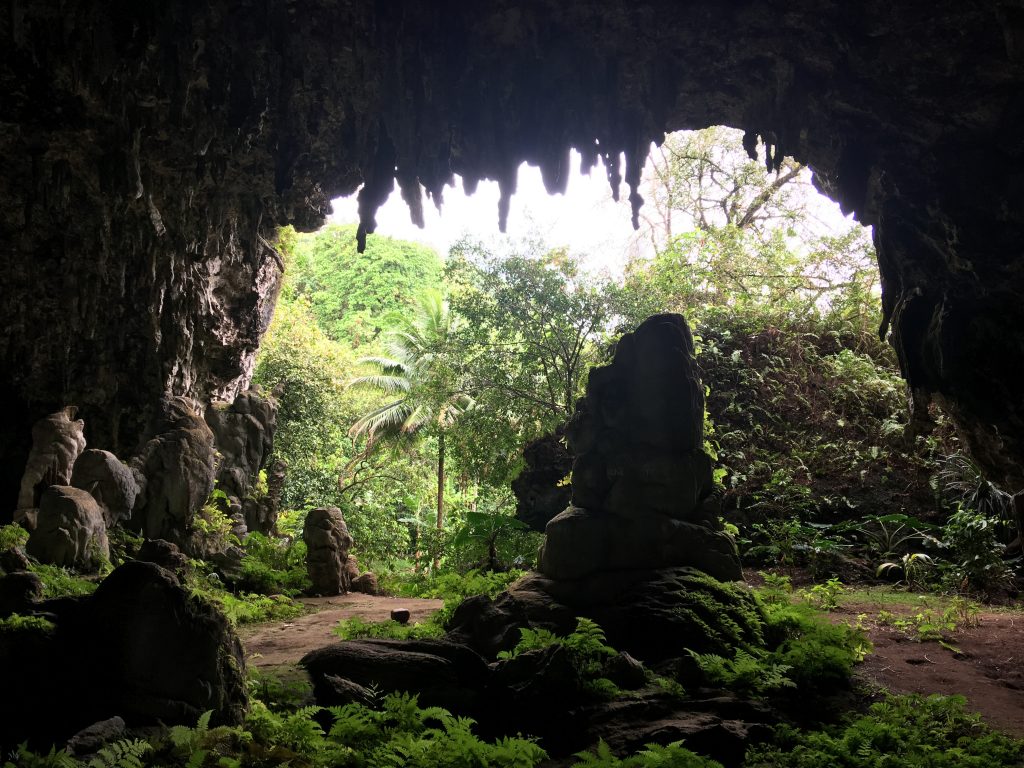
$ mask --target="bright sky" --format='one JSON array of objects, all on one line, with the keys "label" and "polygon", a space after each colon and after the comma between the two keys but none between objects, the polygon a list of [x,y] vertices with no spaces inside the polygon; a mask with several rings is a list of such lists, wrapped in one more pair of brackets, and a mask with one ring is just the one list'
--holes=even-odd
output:
[{"label": "bright sky", "polygon": [[[539,169],[524,163],[519,167],[518,190],[512,199],[506,234],[512,239],[539,236],[551,247],[568,246],[590,270],[620,275],[630,255],[649,255],[650,247],[633,231],[626,184],[621,185],[619,204],[613,201],[603,165],[599,163],[589,176],[579,173],[580,157],[574,150],[567,192],[563,195],[549,195],[544,188]],[[430,201],[424,204],[425,227],[420,229],[411,223],[408,209],[396,187],[377,215],[377,234],[426,243],[444,257],[452,244],[465,235],[484,241],[499,240],[498,221],[499,188],[496,181],[482,181],[473,197],[463,193],[460,177],[456,177],[457,185],[445,189],[443,206],[440,214]],[[830,229],[845,230],[853,220],[842,216],[836,204],[812,191],[811,207],[813,215]],[[329,223],[348,224],[358,222],[356,196],[335,199]],[[650,171],[650,162],[644,176]]]}]

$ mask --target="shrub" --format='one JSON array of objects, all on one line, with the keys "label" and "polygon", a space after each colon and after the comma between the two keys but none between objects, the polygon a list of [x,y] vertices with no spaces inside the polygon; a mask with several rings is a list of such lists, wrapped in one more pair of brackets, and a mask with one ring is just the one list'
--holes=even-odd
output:
[{"label": "shrub", "polygon": [[305,564],[306,550],[305,542],[271,538],[255,532],[246,537],[244,548],[245,554],[241,562],[242,577],[240,586],[251,591],[267,594],[279,593],[294,596],[306,589],[310,585]]}]

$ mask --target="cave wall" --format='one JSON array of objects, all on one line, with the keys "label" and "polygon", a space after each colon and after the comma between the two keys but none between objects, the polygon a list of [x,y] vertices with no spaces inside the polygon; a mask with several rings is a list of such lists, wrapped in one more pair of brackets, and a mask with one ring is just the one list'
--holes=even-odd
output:
[{"label": "cave wall", "polygon": [[[847,3],[840,0],[697,2],[604,0],[303,2],[287,0],[159,4],[10,0],[0,15],[0,158],[0,391],[9,412],[0,423],[0,516],[13,500],[34,419],[67,404],[79,405],[90,445],[128,454],[139,444],[161,395],[228,398],[245,384],[279,284],[281,264],[271,245],[276,227],[289,222],[308,230],[321,224],[332,198],[362,188],[362,236],[374,229],[373,213],[398,179],[415,220],[423,204],[417,182],[436,200],[456,172],[470,190],[483,178],[498,179],[506,202],[521,160],[540,164],[549,191],[564,189],[570,146],[581,150],[585,163],[626,152],[624,167],[612,161],[609,182],[636,186],[649,143],[670,130],[727,124],[764,138],[774,156],[792,155],[813,167],[819,188],[874,228],[884,288],[885,321],[920,405],[933,393],[952,411],[993,477],[1016,489],[1024,487],[1024,405],[1018,380],[1024,367],[1024,265],[1020,246],[1024,99],[1024,12],[1019,3],[958,0]],[[503,223],[507,201],[494,215]]]}]

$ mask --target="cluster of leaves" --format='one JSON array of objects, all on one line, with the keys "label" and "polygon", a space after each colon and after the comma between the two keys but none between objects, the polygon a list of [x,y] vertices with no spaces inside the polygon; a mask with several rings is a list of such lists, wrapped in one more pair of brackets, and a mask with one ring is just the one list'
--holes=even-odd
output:
[{"label": "cluster of leaves", "polygon": [[584,617],[577,617],[577,624],[574,631],[565,636],[559,636],[548,630],[541,628],[533,629],[524,627],[520,628],[521,638],[515,647],[510,651],[503,651],[498,654],[498,659],[510,659],[524,653],[559,645],[566,650],[572,664],[590,692],[605,698],[611,698],[619,694],[617,686],[603,675],[605,663],[611,658],[617,655],[617,651],[608,645],[603,629],[593,621]]},{"label": "cluster of leaves", "polygon": [[211,602],[218,606],[233,624],[258,623],[268,621],[284,621],[302,615],[305,611],[303,605],[282,594],[267,595],[245,592],[234,593],[225,589],[218,578],[196,573],[190,576],[186,582],[186,586],[193,597]]},{"label": "cluster of leaves", "polygon": [[294,596],[300,593],[310,585],[305,562],[306,554],[306,545],[300,540],[267,537],[255,531],[246,537],[244,544],[245,554],[241,562],[241,575],[240,586],[244,589],[264,594],[280,594]]},{"label": "cluster of leaves", "polygon": [[889,766],[921,768],[1007,768],[1020,765],[1024,757],[1024,743],[993,731],[981,722],[980,717],[965,712],[963,697],[921,696],[894,696],[871,706],[867,714],[851,718],[842,726],[824,731],[806,732],[783,726],[778,728],[773,745],[751,748],[745,762],[746,768],[817,768],[825,765],[840,768],[885,768]]},{"label": "cluster of leaves", "polygon": [[64,567],[46,564],[31,563],[30,570],[39,577],[43,584],[43,596],[48,599],[64,597],[72,597],[89,595],[96,590],[99,582],[82,577],[70,569]]},{"label": "cluster of leaves", "polygon": [[23,548],[27,542],[29,537],[29,532],[21,526],[17,524],[0,525],[0,552],[15,548]]},{"label": "cluster of leaves", "polygon": [[621,758],[614,755],[606,743],[602,739],[592,752],[581,752],[576,754],[577,762],[573,763],[572,768],[721,768],[721,763],[697,754],[685,748],[682,741],[673,742],[667,745],[649,744],[633,755]]},{"label": "cluster of leaves", "polygon": [[46,618],[39,616],[25,615],[14,613],[4,618],[0,618],[0,634],[25,632],[32,633],[49,633],[55,629],[55,625]]},{"label": "cluster of leaves", "polygon": [[415,640],[436,638],[444,635],[444,628],[436,619],[437,613],[424,623],[402,624],[393,620],[389,620],[378,622],[369,622],[357,616],[341,620],[332,632],[343,640],[368,639],[385,638],[390,639]]}]

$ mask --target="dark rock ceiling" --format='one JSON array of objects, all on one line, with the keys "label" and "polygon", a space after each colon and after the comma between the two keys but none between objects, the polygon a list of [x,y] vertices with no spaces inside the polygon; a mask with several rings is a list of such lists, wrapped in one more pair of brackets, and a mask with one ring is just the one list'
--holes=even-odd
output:
[{"label": "dark rock ceiling", "polygon": [[418,181],[437,199],[454,172],[472,189],[480,178],[498,179],[506,195],[515,192],[514,171],[523,159],[540,164],[552,192],[565,184],[569,147],[579,148],[587,161],[625,151],[624,181],[636,183],[648,143],[669,130],[727,124],[764,137],[778,156],[792,155],[814,167],[820,188],[874,228],[884,286],[885,321],[919,400],[934,392],[957,417],[991,474],[1015,489],[1023,488],[1024,277],[1020,238],[1024,189],[1024,4],[965,0],[692,2],[610,0],[302,2],[283,0],[163,3],[11,0],[0,15],[0,200],[0,390],[9,411],[0,428],[0,516],[12,502],[33,419],[68,403],[80,406],[90,445],[126,454],[136,449],[162,394],[230,394],[244,380],[274,302],[281,264],[269,244],[278,225],[319,226],[333,198],[365,185],[360,203],[366,230],[396,176],[416,218],[421,205]]}]

